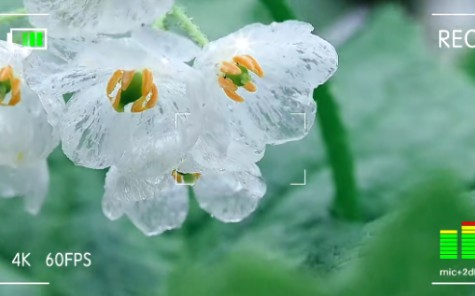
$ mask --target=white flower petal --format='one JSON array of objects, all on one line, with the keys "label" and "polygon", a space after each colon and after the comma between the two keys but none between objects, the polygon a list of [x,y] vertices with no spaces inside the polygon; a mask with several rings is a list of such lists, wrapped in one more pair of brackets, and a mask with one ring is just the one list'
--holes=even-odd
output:
[{"label": "white flower petal", "polygon": [[[331,45],[319,37],[311,34],[313,27],[305,23],[294,21],[288,21],[267,26],[259,24],[250,25],[232,34],[211,43],[204,48],[203,54],[196,58],[195,67],[203,72],[206,82],[203,87],[205,91],[201,99],[205,101],[205,113],[212,109],[224,115],[227,121],[217,123],[226,127],[232,138],[225,161],[242,155],[242,161],[258,161],[266,144],[274,145],[301,139],[310,131],[315,119],[316,106],[312,96],[314,88],[323,83],[336,71],[338,60],[337,54]],[[242,103],[237,103],[228,98],[217,82],[220,64],[224,61],[231,61],[236,55],[251,55],[259,62],[265,73],[262,79],[252,73],[253,80],[257,87],[257,92],[251,93],[241,88],[238,92],[246,101]],[[205,135],[204,139],[215,138],[219,135]],[[205,127],[206,133],[213,133],[212,129]]]},{"label": "white flower petal", "polygon": [[17,196],[21,196],[25,198],[25,206],[27,211],[32,214],[36,214],[39,212],[47,194],[49,182],[49,175],[46,161],[42,161],[17,168],[13,168],[6,166],[0,166],[0,197],[4,197],[9,198]]},{"label": "white flower petal", "polygon": [[266,186],[261,177],[260,171],[257,166],[253,166],[249,171],[235,172],[204,172],[202,176],[194,186],[195,194],[201,208],[209,213],[214,217],[224,222],[239,222],[250,215],[256,209],[259,202],[266,192]]},{"label": "white flower petal", "polygon": [[157,74],[157,86],[159,90],[160,96],[157,106],[151,110],[142,113],[135,124],[136,128],[132,135],[127,140],[123,156],[121,162],[122,166],[135,167],[140,167],[143,174],[155,175],[161,173],[168,173],[175,169],[177,164],[184,158],[186,154],[195,144],[199,136],[200,128],[198,109],[196,102],[190,100],[186,90],[187,86],[181,81],[175,78],[161,78]]},{"label": "white flower petal", "polygon": [[122,116],[113,109],[110,102],[100,93],[101,89],[97,87],[93,87],[82,91],[74,95],[68,103],[63,117],[61,129],[62,147],[65,154],[76,164],[90,168],[99,169],[109,167],[119,159],[123,153],[123,147],[130,135],[131,131],[128,125],[127,117]]},{"label": "white flower petal", "polygon": [[24,0],[25,6],[30,13],[48,13],[50,16],[30,16],[30,21],[35,27],[48,28],[48,33],[52,36],[67,37],[71,38],[77,36],[93,37],[98,34],[120,34],[128,32],[139,27],[143,24],[150,24],[156,19],[166,14],[171,8],[174,2],[173,0],[137,0],[133,1],[113,0],[76,0],[72,1],[56,0]]},{"label": "white flower petal", "polygon": [[59,143],[59,136],[57,132],[47,121],[47,117],[37,97],[27,86],[22,86],[22,101],[14,107],[4,106],[0,106],[0,138],[5,140],[0,141],[0,165],[19,166],[26,163],[36,162],[45,159]]},{"label": "white flower petal", "polygon": [[64,112],[65,106],[63,95],[71,94],[79,90],[89,88],[97,84],[97,81],[107,79],[106,75],[110,73],[105,69],[90,69],[86,67],[72,63],[71,60],[61,58],[49,52],[37,51],[28,57],[25,61],[25,78],[28,84],[38,95],[44,107],[48,114],[48,119],[51,124],[56,127],[61,125],[61,117]]},{"label": "white flower petal", "polygon": [[114,220],[125,214],[129,217],[132,222],[144,233],[149,236],[161,234],[165,231],[180,227],[186,218],[188,210],[188,204],[187,187],[176,185],[170,174],[161,176],[153,179],[148,179],[140,175],[121,171],[114,167],[107,174],[104,199],[103,204],[103,211],[108,218]]},{"label": "white flower petal", "polygon": [[132,33],[132,39],[144,47],[145,50],[151,50],[153,54],[157,54],[173,60],[188,62],[195,58],[200,53],[201,49],[189,39],[171,32],[161,31],[151,28],[142,28],[133,32]]}]

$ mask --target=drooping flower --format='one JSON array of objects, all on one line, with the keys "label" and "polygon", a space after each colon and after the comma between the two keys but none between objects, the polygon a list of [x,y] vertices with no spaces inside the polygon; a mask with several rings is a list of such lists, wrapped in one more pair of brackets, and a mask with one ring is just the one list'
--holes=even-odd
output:
[{"label": "drooping flower", "polygon": [[195,158],[198,163],[215,168],[236,169],[241,163],[258,162],[263,156],[266,145],[276,145],[301,139],[309,132],[315,120],[316,106],[312,96],[315,88],[328,80],[337,69],[338,57],[332,45],[312,33],[313,27],[309,24],[296,21],[288,21],[283,23],[274,23],[270,25],[255,24],[247,26],[240,30],[205,46],[201,54],[195,60],[194,67],[202,72],[205,81],[202,92],[196,95],[203,103],[204,112],[208,114],[203,123],[206,127],[198,140]]},{"label": "drooping flower", "polygon": [[[167,54],[166,48],[150,48],[150,44],[159,43],[142,31],[137,38],[102,39],[92,42],[69,43],[53,39],[51,53],[36,53],[29,61],[30,73],[43,73],[42,79],[31,79],[33,86],[40,96],[50,98],[43,104],[53,106],[47,109],[56,110],[52,116],[52,123],[60,127],[63,151],[75,164],[99,170],[117,164],[144,167],[154,171],[156,167],[171,170],[198,138],[197,125],[192,124],[192,119],[184,119],[194,108],[195,102],[189,99],[187,92],[189,80],[195,79],[198,74],[183,62],[192,58],[196,49],[192,43],[177,36],[161,33],[158,38],[167,38],[179,44],[184,50]],[[67,94],[73,95],[65,105],[62,97]]]},{"label": "drooping flower", "polygon": [[66,38],[79,37],[94,37],[99,34],[121,34],[129,32],[136,29],[145,24],[150,24],[155,20],[165,15],[173,6],[174,0],[137,0],[133,1],[113,0],[76,0],[72,1],[56,0],[24,0],[25,8],[31,13],[49,15],[30,16],[30,21],[34,26],[42,28],[47,28],[49,36]]},{"label": "drooping flower", "polygon": [[141,170],[133,171],[112,167],[107,174],[103,204],[103,211],[109,219],[116,220],[125,214],[145,235],[157,235],[172,229],[179,228],[185,220],[188,212],[188,185],[193,187],[197,201],[201,208],[219,220],[225,222],[239,222],[252,213],[256,208],[260,200],[265,194],[266,186],[262,179],[259,169],[255,164],[249,165],[246,170],[234,172],[214,170],[199,168],[195,164],[189,165],[186,160],[181,167],[164,174],[152,176],[143,174]]},{"label": "drooping flower", "polygon": [[49,175],[46,162],[46,158],[58,144],[59,138],[57,131],[48,123],[46,113],[38,97],[30,88],[25,81],[23,73],[23,61],[31,53],[27,50],[5,42],[0,41],[0,197],[9,198],[20,196],[25,197],[26,207],[30,213],[35,214],[39,211],[47,193]]}]

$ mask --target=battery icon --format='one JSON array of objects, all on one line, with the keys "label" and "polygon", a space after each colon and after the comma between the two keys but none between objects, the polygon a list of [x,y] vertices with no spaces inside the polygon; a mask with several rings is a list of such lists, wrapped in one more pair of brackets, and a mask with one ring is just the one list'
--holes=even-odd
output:
[{"label": "battery icon", "polygon": [[47,29],[29,28],[15,28],[11,29],[9,33],[7,33],[7,42],[16,44],[36,50],[47,50]]}]

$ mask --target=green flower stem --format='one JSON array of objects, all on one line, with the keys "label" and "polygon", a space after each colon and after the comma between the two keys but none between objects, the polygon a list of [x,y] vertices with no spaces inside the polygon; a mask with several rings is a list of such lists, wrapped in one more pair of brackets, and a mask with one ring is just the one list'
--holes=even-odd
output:
[{"label": "green flower stem", "polygon": [[[0,16],[0,24],[6,23],[26,16],[24,15],[20,15],[26,13],[26,10],[23,8],[18,9],[10,12],[8,13],[13,15],[10,15]],[[19,14],[17,15],[14,14]]]},{"label": "green flower stem", "polygon": [[318,104],[318,111],[317,118],[325,145],[327,154],[332,170],[333,181],[335,186],[335,197],[332,210],[335,216],[341,218],[348,220],[358,220],[360,217],[360,207],[356,179],[354,174],[355,170],[353,158],[348,142],[346,130],[339,112],[339,107],[330,90],[330,83],[326,83],[314,91],[314,98]]},{"label": "green flower stem", "polygon": [[[314,98],[318,104],[318,109],[317,117],[324,142],[327,154],[332,170],[333,180],[335,188],[335,198],[333,204],[333,213],[336,217],[347,220],[356,220],[360,219],[360,203],[355,175],[355,170],[353,158],[347,137],[347,133],[336,102],[330,91],[329,82],[314,91]],[[261,3],[265,5],[276,21],[281,21],[296,19],[296,16],[285,0],[261,0]]]},{"label": "green flower stem", "polygon": [[209,41],[207,37],[186,13],[184,9],[176,4],[170,12],[168,16],[174,18],[178,21],[180,26],[189,36],[192,40],[202,47],[209,43]]}]

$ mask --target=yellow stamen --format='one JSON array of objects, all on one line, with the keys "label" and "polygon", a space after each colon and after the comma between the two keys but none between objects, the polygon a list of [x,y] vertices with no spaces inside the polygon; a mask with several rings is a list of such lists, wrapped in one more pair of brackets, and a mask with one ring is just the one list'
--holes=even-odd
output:
[{"label": "yellow stamen", "polygon": [[135,74],[135,71],[133,70],[131,71],[123,71],[122,78],[122,85],[121,90],[124,91],[129,87],[132,81]]},{"label": "yellow stamen", "polygon": [[156,86],[153,82],[153,75],[151,71],[145,68],[142,73],[142,92],[143,96],[132,105],[131,111],[135,113],[144,111],[148,109],[153,108],[156,104],[158,100],[158,90]]},{"label": "yellow stamen", "polygon": [[233,56],[233,62],[226,61],[222,62],[220,70],[221,74],[218,78],[218,83],[228,97],[237,102],[243,102],[246,100],[237,93],[239,87],[242,87],[249,92],[253,93],[257,91],[257,87],[256,84],[252,82],[250,74],[248,71],[255,73],[260,78],[264,77],[264,72],[261,66],[255,58],[249,55]]},{"label": "yellow stamen", "polygon": [[264,76],[264,72],[262,68],[258,62],[253,57],[249,55],[244,55],[246,56],[237,56],[233,58],[234,62],[241,65],[245,67],[256,74],[260,77],[262,78]]},{"label": "yellow stamen", "polygon": [[0,81],[2,81],[11,80],[13,76],[13,68],[10,66],[9,66],[2,68],[0,71]]},{"label": "yellow stamen", "polygon": [[226,61],[222,63],[221,70],[224,73],[234,75],[239,75],[243,72],[242,71],[237,65],[227,61]]},{"label": "yellow stamen", "polygon": [[[140,97],[132,102],[128,101],[127,98],[123,98],[123,93],[128,90],[134,80],[136,74],[136,70],[125,71],[127,70],[118,70],[114,72],[107,85],[107,95],[111,102],[113,107],[116,111],[123,112],[125,107],[120,105],[122,100],[132,103],[131,112],[141,112],[153,108],[158,103],[158,89],[154,81],[153,74],[149,69],[145,69],[140,73],[142,82],[140,90]],[[120,87],[116,94],[115,92],[118,86],[118,84]]]},{"label": "yellow stamen", "polygon": [[147,94],[151,92],[152,91],[153,83],[153,75],[150,70],[146,69],[142,71],[142,92],[143,94]]},{"label": "yellow stamen", "polygon": [[119,108],[120,103],[121,99],[122,92],[120,90],[115,97],[111,102],[112,102],[112,105],[115,110],[118,110]]},{"label": "yellow stamen", "polygon": [[116,71],[115,71],[108,83],[107,88],[107,95],[111,98],[112,93],[115,89],[117,85],[120,81],[122,78],[123,72],[122,70],[118,70]]},{"label": "yellow stamen", "polygon": [[131,112],[136,113],[138,113],[146,110],[145,107],[146,102],[147,98],[142,96],[140,99],[133,103],[131,110]]},{"label": "yellow stamen", "polygon": [[246,90],[253,93],[257,91],[257,87],[253,82],[249,82],[245,84],[244,87]]},{"label": "yellow stamen", "polygon": [[252,65],[253,63],[254,69],[250,71],[252,71],[256,74],[261,78],[264,77],[265,74],[261,66],[255,58],[250,55],[246,55],[246,56],[250,61],[251,59]]},{"label": "yellow stamen", "polygon": [[[177,184],[192,185],[194,185],[199,178],[201,177],[201,173],[183,173],[176,171],[178,170],[173,170],[171,174]],[[184,179],[188,176],[188,180]]]},{"label": "yellow stamen", "polygon": [[[14,106],[21,102],[21,81],[19,78],[15,78],[13,69],[10,65],[0,69],[0,83],[4,89],[4,93],[1,94],[0,99],[0,106]],[[11,95],[10,99],[8,103],[2,103],[8,93]]]},{"label": "yellow stamen", "polygon": [[151,109],[151,108],[155,107],[158,101],[159,95],[157,86],[154,84],[153,83],[151,96],[146,106],[147,109]]},{"label": "yellow stamen", "polygon": [[218,79],[218,81],[220,85],[223,89],[233,91],[237,91],[238,89],[238,88],[231,79],[220,76]]},{"label": "yellow stamen", "polygon": [[224,89],[224,91],[228,97],[235,101],[236,102],[241,103],[245,101],[243,97],[242,97],[235,91],[231,91],[227,89]]},{"label": "yellow stamen", "polygon": [[21,81],[17,78],[15,78],[12,83],[12,96],[9,103],[10,106],[14,106],[20,102],[21,100]]}]

